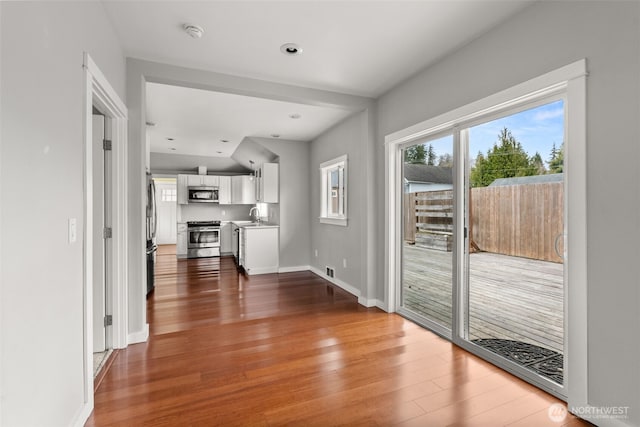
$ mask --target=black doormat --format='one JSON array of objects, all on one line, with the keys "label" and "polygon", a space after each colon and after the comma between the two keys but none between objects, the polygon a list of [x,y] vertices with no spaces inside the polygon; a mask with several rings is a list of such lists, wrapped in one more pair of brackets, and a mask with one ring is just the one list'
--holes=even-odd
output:
[{"label": "black doormat", "polygon": [[502,339],[474,339],[472,342],[495,353],[530,369],[539,374],[559,384],[563,384],[563,355],[557,352],[531,344],[517,341]]}]

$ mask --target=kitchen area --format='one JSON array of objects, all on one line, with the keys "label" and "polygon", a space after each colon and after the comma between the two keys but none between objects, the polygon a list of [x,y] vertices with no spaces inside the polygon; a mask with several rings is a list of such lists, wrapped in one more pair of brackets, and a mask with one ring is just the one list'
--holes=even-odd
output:
[{"label": "kitchen area", "polygon": [[[149,182],[148,194],[150,198],[147,217],[148,229],[152,230],[162,223],[175,219],[175,238],[176,256],[178,260],[200,258],[232,256],[239,271],[248,275],[276,273],[279,267],[279,177],[279,164],[275,162],[266,162],[254,167],[250,173],[234,175],[208,173],[207,166],[199,166],[193,174],[183,173],[177,174],[175,180],[175,193],[169,192],[169,199],[175,200],[175,216],[166,217],[160,210],[160,218],[156,205],[164,195],[158,194],[153,181]],[[147,295],[154,289],[153,259],[148,257],[148,278]],[[152,231],[148,233],[148,247],[156,247],[156,233]]]},{"label": "kitchen area", "polygon": [[250,175],[215,175],[206,173],[206,168],[200,166],[198,174],[178,174],[177,179],[177,228],[176,253],[178,259],[233,255],[237,265],[248,274],[274,273],[278,270],[278,225],[274,220],[277,216],[279,188],[278,163],[262,163]]},{"label": "kitchen area", "polygon": [[[153,183],[157,185],[157,212],[147,206],[147,279],[153,280],[156,253],[166,254],[168,248],[177,259],[177,265],[191,265],[185,261],[206,257],[215,265],[217,256],[223,258],[227,266],[232,258],[239,270],[248,276],[275,272],[308,271],[311,252],[309,244],[312,216],[309,196],[311,188],[310,141],[325,130],[351,114],[349,110],[277,100],[153,82],[145,82],[146,159],[144,163]],[[153,290],[153,282],[147,288]]]}]

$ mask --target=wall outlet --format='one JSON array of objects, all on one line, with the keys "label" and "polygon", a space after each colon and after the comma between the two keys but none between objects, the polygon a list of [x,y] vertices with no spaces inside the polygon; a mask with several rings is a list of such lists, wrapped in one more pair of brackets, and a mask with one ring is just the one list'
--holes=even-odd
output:
[{"label": "wall outlet", "polygon": [[318,257],[318,251],[316,248],[314,252],[315,252],[315,257]]},{"label": "wall outlet", "polygon": [[224,210],[221,211],[222,216],[225,216],[226,215],[226,211]]},{"label": "wall outlet", "polygon": [[328,277],[333,278],[334,276],[334,268],[327,266],[326,267],[326,274]]},{"label": "wall outlet", "polygon": [[345,257],[343,260],[343,268],[345,268],[346,270],[347,266],[347,260]]}]

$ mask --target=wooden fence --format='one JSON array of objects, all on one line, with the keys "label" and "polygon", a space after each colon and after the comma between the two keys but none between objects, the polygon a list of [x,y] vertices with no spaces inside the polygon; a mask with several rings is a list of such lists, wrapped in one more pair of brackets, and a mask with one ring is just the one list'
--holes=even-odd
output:
[{"label": "wooden fence", "polygon": [[[412,244],[418,243],[419,245],[434,249],[452,251],[453,217],[453,190],[441,190],[437,191],[411,193],[405,194],[405,227],[405,240]],[[421,231],[417,236],[416,231]]]},{"label": "wooden fence", "polygon": [[[542,183],[521,185],[475,188],[470,191],[471,204],[469,233],[473,247],[481,251],[555,262],[562,262],[563,242],[563,183]],[[453,210],[453,194],[451,190],[405,194],[405,240],[409,243],[444,250],[451,250],[451,245]]]}]

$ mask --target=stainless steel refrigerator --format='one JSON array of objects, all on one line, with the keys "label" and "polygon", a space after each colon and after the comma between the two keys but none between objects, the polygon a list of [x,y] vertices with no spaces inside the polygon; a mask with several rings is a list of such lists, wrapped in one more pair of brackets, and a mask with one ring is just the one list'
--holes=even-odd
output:
[{"label": "stainless steel refrigerator", "polygon": [[147,172],[147,193],[146,216],[146,246],[147,268],[147,296],[154,290],[155,284],[155,275],[154,271],[156,258],[157,248],[156,240],[157,222],[156,195],[154,182],[151,174]]}]

